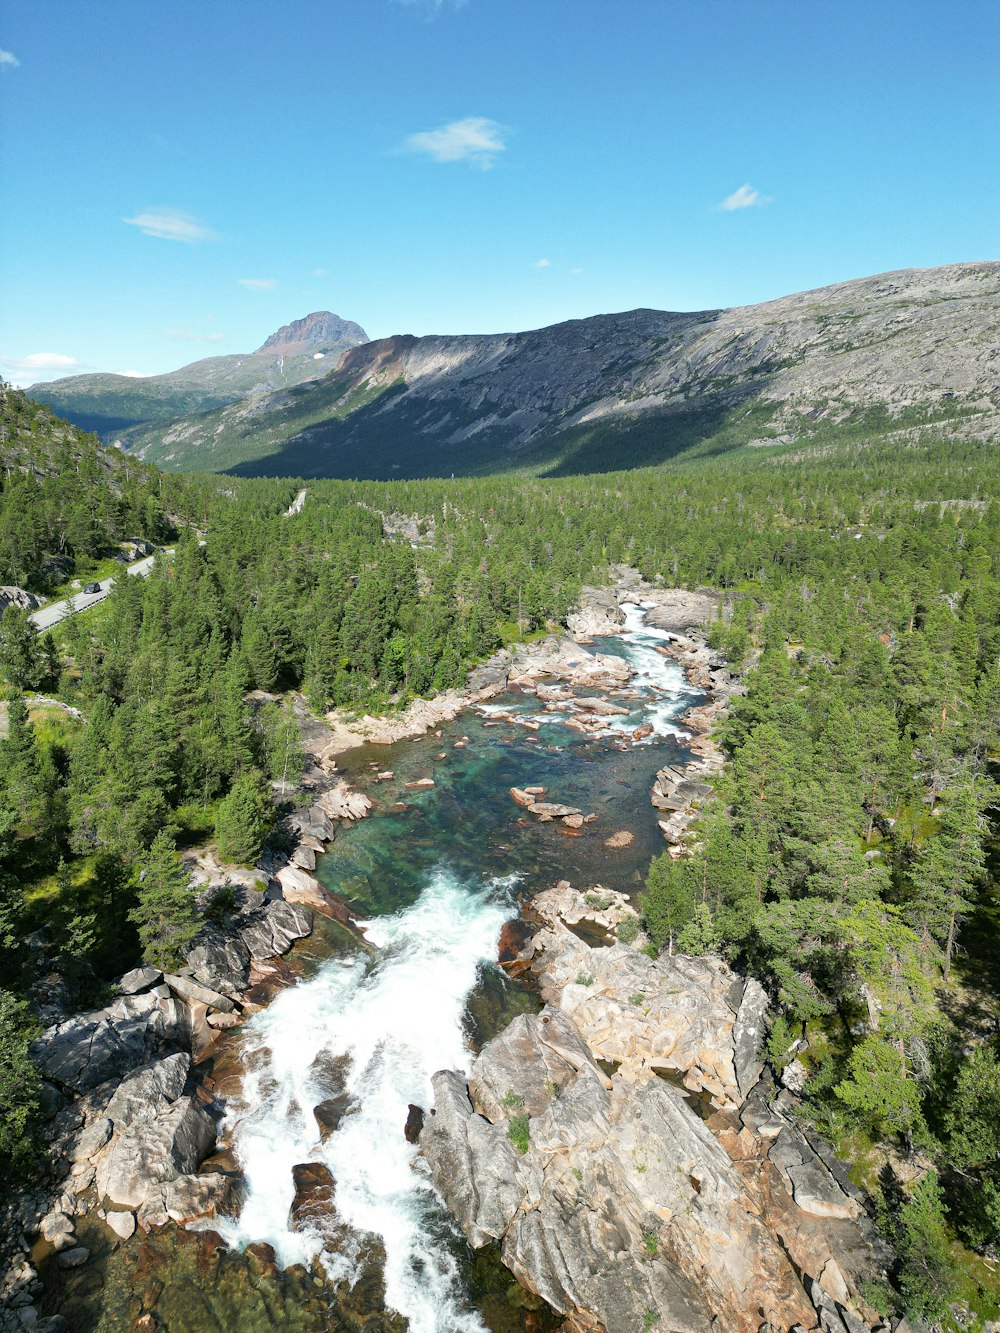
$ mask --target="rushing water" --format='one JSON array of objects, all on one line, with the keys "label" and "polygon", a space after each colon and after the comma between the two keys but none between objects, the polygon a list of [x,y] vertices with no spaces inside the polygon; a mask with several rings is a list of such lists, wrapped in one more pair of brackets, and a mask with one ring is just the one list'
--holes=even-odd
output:
[{"label": "rushing water", "polygon": [[[242,1028],[243,1094],[230,1108],[228,1131],[248,1182],[248,1201],[226,1236],[234,1244],[269,1241],[283,1265],[320,1260],[333,1280],[353,1277],[359,1257],[350,1244],[324,1248],[323,1230],[289,1228],[295,1164],[322,1161],[335,1181],[335,1214],[355,1235],[375,1234],[384,1245],[386,1304],[406,1317],[414,1333],[479,1333],[485,1327],[467,1295],[456,1239],[416,1151],[401,1134],[409,1104],[431,1105],[431,1074],[442,1068],[468,1069],[471,1060],[469,1004],[488,989],[510,998],[511,986],[495,966],[498,930],[516,911],[516,892],[532,892],[560,878],[633,890],[661,842],[646,790],[661,764],[684,754],[676,718],[694,698],[676,664],[655,651],[666,635],[643,625],[641,608],[628,608],[627,633],[598,647],[628,657],[636,673],[630,717],[610,719],[604,739],[583,736],[542,712],[533,694],[507,696],[503,703],[540,721],[537,733],[509,724],[490,727],[492,710],[464,714],[432,738],[353,753],[343,768],[379,800],[376,815],[339,838],[317,871],[324,881],[356,902],[377,955],[351,951],[328,959],[310,979],[284,992]],[[545,784],[552,798],[598,812],[598,821],[575,836],[558,824],[538,825],[509,801],[508,786]],[[324,1142],[312,1108],[336,1094],[348,1109]],[[622,740],[641,722],[653,723],[653,735],[643,744]],[[603,840],[623,829],[632,835],[631,845],[611,852]],[[409,789],[405,781],[433,773],[434,788]],[[372,769],[389,767],[394,777],[373,785]],[[487,1035],[504,1021],[496,1015],[477,1026]]]}]

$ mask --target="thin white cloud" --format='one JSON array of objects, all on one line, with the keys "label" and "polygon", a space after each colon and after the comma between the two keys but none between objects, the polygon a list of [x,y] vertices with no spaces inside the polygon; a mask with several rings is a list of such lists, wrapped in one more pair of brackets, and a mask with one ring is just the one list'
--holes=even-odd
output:
[{"label": "thin white cloud", "polygon": [[274,290],[279,285],[278,280],[270,278],[245,278],[238,280],[239,285],[251,290],[262,291]]},{"label": "thin white cloud", "polygon": [[16,68],[20,66],[20,62],[12,52],[0,48],[0,70],[5,70],[9,68]]},{"label": "thin white cloud", "polygon": [[584,270],[580,267],[572,267],[569,272],[573,275],[580,275]]},{"label": "thin white cloud", "polygon": [[126,217],[122,219],[126,224],[138,227],[143,234],[162,239],[178,241],[190,244],[218,239],[217,234],[190,214],[176,210],[161,208],[142,212],[133,217]]},{"label": "thin white cloud", "polygon": [[547,258],[541,258],[535,262],[533,266],[540,269],[543,269],[551,267],[551,260]]},{"label": "thin white cloud", "polygon": [[64,376],[69,373],[78,373],[89,369],[75,358],[65,354],[46,352],[38,352],[19,358],[0,358],[0,374],[16,388],[24,388],[36,382],[43,382]]},{"label": "thin white cloud", "polygon": [[21,370],[60,370],[71,369],[79,366],[78,360],[74,357],[68,355],[48,352],[39,352],[5,363],[16,369]]},{"label": "thin white cloud", "polygon": [[759,191],[748,183],[744,183],[735,191],[724,199],[718,206],[719,211],[735,211],[750,207],[763,206],[774,201],[771,197],[761,195]]},{"label": "thin white cloud", "polygon": [[195,343],[221,343],[226,341],[226,335],[220,332],[205,332],[173,326],[162,329],[163,334],[172,339]]},{"label": "thin white cloud", "polygon": [[483,117],[468,117],[439,126],[437,129],[410,134],[404,142],[403,149],[425,156],[438,163],[466,162],[486,171],[492,166],[497,155],[506,149],[503,126],[491,119]]},{"label": "thin white cloud", "polygon": [[318,277],[323,277],[328,276],[329,270],[323,267],[319,267],[311,271],[311,276]]}]

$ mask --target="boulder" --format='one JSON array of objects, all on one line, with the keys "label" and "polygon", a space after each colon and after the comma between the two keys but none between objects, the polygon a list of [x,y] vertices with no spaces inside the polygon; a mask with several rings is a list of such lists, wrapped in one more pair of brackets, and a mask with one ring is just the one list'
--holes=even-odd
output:
[{"label": "boulder", "polygon": [[614,589],[583,586],[581,590],[579,608],[567,616],[566,624],[569,631],[579,642],[595,637],[611,636],[618,633],[625,623],[625,615],[617,599]]},{"label": "boulder", "polygon": [[112,1202],[132,1208],[142,1205],[155,1187],[195,1170],[215,1143],[215,1132],[212,1120],[192,1097],[181,1097],[151,1116],[138,1120],[114,1138],[101,1160],[97,1175],[98,1194]]},{"label": "boulder", "polygon": [[24,611],[29,612],[39,609],[40,604],[38,598],[27,590],[11,585],[0,586],[0,617],[7,608],[12,606]]},{"label": "boulder", "polygon": [[322,794],[317,802],[317,807],[332,819],[345,819],[351,821],[367,817],[373,805],[371,799],[362,793],[352,790],[345,781],[341,780]]},{"label": "boulder", "polygon": [[292,1230],[312,1229],[324,1222],[333,1211],[335,1183],[328,1167],[324,1163],[315,1162],[293,1166],[292,1175],[295,1193],[289,1212],[289,1225]]},{"label": "boulder", "polygon": [[407,1116],[404,1128],[404,1137],[409,1144],[418,1144],[425,1119],[423,1109],[417,1105],[409,1104]]},{"label": "boulder", "polygon": [[419,1140],[435,1183],[470,1243],[476,1248],[504,1235],[523,1197],[524,1189],[517,1181],[517,1152],[502,1129],[474,1113],[463,1075],[457,1071],[440,1071],[432,1077],[436,1107],[426,1120]]},{"label": "boulder", "polygon": [[247,945],[239,935],[226,932],[214,926],[206,926],[186,956],[187,967],[194,978],[215,991],[227,994],[239,993],[248,983],[250,955]]},{"label": "boulder", "polygon": [[792,1184],[794,1200],[800,1209],[816,1217],[843,1219],[858,1217],[860,1209],[858,1204],[846,1195],[829,1171],[817,1159],[789,1167],[786,1173]]},{"label": "boulder", "polygon": [[87,1247],[79,1246],[60,1252],[57,1256],[58,1265],[65,1269],[72,1269],[80,1267],[90,1259],[90,1251]]},{"label": "boulder", "polygon": [[150,966],[143,966],[131,970],[119,979],[118,988],[122,995],[135,995],[148,990],[162,982],[163,972]]},{"label": "boulder", "polygon": [[241,1177],[221,1172],[209,1172],[204,1174],[183,1174],[161,1186],[156,1197],[150,1199],[148,1203],[160,1204],[170,1220],[183,1225],[197,1218],[236,1214],[245,1199],[245,1189]]},{"label": "boulder", "polygon": [[84,1162],[96,1155],[107,1143],[111,1136],[113,1127],[111,1119],[103,1117],[88,1125],[80,1134],[70,1154],[71,1158],[74,1162]]},{"label": "boulder", "polygon": [[[190,1066],[190,1056],[185,1052],[180,1052],[136,1070],[118,1085],[106,1108],[107,1123],[113,1124],[114,1131],[118,1133],[152,1115],[178,1099],[183,1091]],[[107,1142],[110,1132],[102,1141]]]},{"label": "boulder", "polygon": [[32,1046],[32,1053],[44,1076],[50,1081],[79,1093],[88,1091],[109,1080],[119,1077],[144,1059],[147,1053],[147,1025],[144,1019],[111,1020],[106,1010],[99,1010],[73,1017],[48,1029]]},{"label": "boulder", "polygon": [[166,974],[164,979],[166,984],[175,995],[189,1004],[200,1004],[227,1012],[232,1012],[237,1008],[232,999],[190,977],[180,975]]},{"label": "boulder", "polygon": [[261,960],[282,955],[290,949],[296,940],[308,936],[312,930],[313,917],[308,908],[279,898],[269,901],[250,915],[240,929],[240,934],[252,960]]},{"label": "boulder", "polygon": [[107,1212],[105,1220],[109,1228],[122,1240],[127,1240],[134,1234],[136,1227],[136,1217],[131,1211],[122,1211],[112,1210]]},{"label": "boulder", "polygon": [[733,1027],[734,1065],[740,1097],[745,1099],[760,1077],[764,1066],[762,1051],[766,1033],[767,995],[760,983],[754,978],[749,978],[745,985]]}]

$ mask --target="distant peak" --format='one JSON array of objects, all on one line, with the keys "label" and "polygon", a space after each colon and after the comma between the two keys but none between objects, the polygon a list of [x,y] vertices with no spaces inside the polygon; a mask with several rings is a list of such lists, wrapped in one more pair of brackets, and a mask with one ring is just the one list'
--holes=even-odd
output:
[{"label": "distant peak", "polygon": [[311,313],[284,326],[268,337],[257,350],[257,354],[295,355],[310,351],[343,350],[345,345],[357,345],[368,342],[368,336],[359,324],[343,319],[330,311],[320,311]]}]

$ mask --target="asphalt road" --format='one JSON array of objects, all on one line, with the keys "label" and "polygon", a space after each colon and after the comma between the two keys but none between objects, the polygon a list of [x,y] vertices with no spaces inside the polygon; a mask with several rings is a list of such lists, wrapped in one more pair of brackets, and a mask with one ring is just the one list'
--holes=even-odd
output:
[{"label": "asphalt road", "polygon": [[[100,591],[90,594],[80,592],[71,597],[50,604],[30,614],[29,618],[40,632],[47,630],[70,616],[90,608],[106,599],[114,585],[115,580],[109,577],[99,583]],[[146,576],[150,573],[156,558],[153,554],[126,567],[126,573],[130,575]]]}]

